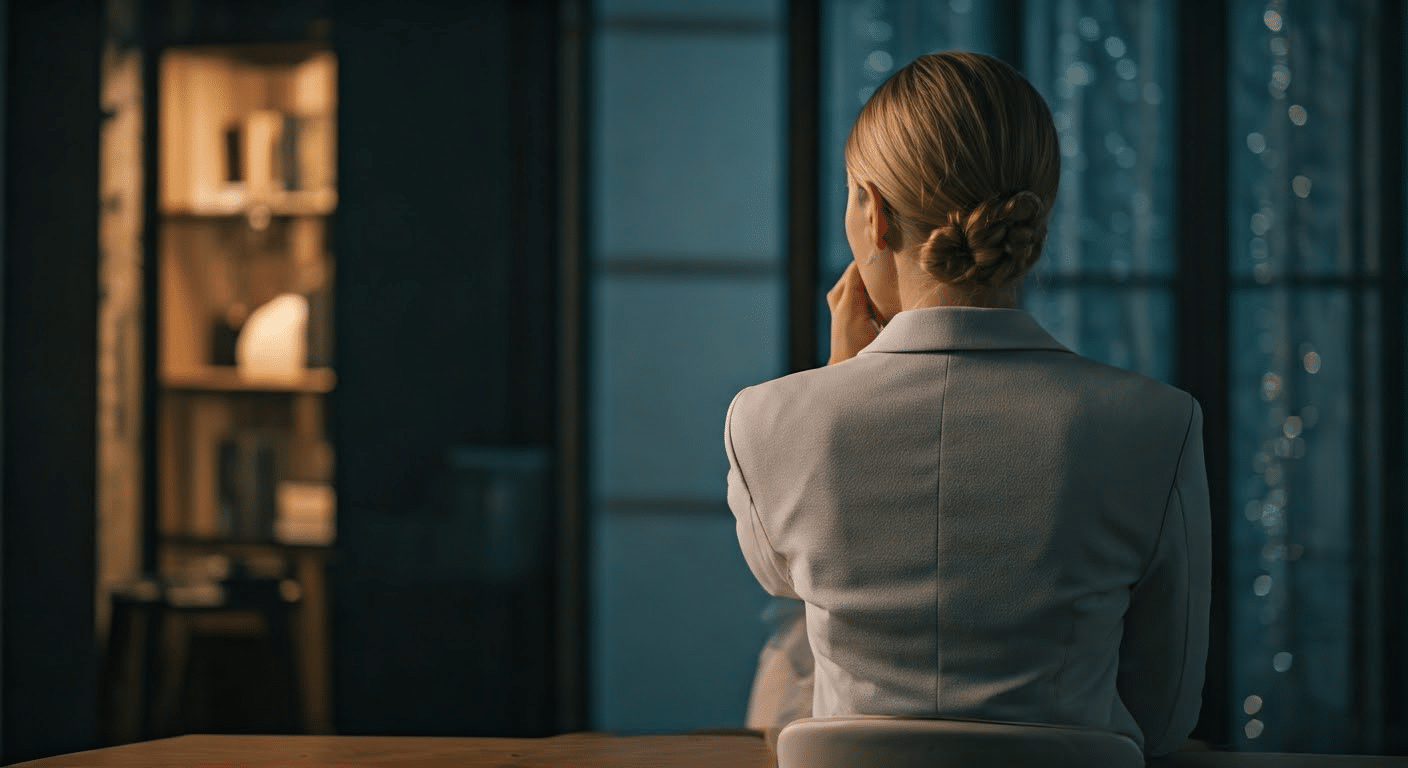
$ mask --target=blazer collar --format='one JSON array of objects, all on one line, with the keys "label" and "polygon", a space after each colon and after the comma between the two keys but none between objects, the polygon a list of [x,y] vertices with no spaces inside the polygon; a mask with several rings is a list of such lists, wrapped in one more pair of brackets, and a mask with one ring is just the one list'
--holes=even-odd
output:
[{"label": "blazer collar", "polygon": [[1052,337],[1026,312],[1015,309],[998,309],[963,307],[935,307],[908,310],[897,313],[874,341],[862,350],[861,354],[873,352],[917,352],[963,350],[1047,350],[1071,352]]}]

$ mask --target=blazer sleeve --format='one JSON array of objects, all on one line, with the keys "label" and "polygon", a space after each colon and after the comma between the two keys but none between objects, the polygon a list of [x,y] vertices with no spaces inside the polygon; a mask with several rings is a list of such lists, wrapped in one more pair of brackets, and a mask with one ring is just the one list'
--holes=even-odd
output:
[{"label": "blazer sleeve", "polygon": [[724,441],[729,461],[728,483],[728,503],[735,517],[737,534],[743,555],[752,572],[766,591],[776,596],[800,599],[793,588],[785,560],[773,547],[757,510],[734,444],[733,436],[735,408],[745,393],[741,391],[730,404],[726,418]]},{"label": "blazer sleeve", "polygon": [[1143,733],[1145,755],[1158,756],[1178,750],[1198,721],[1208,645],[1210,588],[1210,511],[1202,437],[1202,413],[1194,400],[1173,483],[1167,499],[1162,526],[1152,558],[1139,582],[1134,586],[1125,619],[1117,684],[1121,698]]}]

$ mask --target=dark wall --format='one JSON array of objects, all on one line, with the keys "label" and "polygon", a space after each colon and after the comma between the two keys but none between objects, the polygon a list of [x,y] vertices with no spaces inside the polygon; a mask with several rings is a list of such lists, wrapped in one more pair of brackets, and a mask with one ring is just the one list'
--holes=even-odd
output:
[{"label": "dark wall", "polygon": [[334,573],[335,711],[339,733],[531,734],[555,730],[553,544],[555,285],[556,3],[546,0],[360,2],[343,0],[332,5],[332,33],[339,62],[338,211],[335,224],[337,385],[332,414],[338,490],[338,559]]},{"label": "dark wall", "polygon": [[0,3],[0,14],[8,17],[0,37],[5,47],[3,241],[3,287],[0,291],[1,344],[0,395],[3,423],[3,491],[0,502],[3,615],[0,661],[0,763],[96,747],[97,656],[94,637],[97,311],[98,307],[98,187],[100,4],[97,0],[67,0],[61,3],[24,2]]}]

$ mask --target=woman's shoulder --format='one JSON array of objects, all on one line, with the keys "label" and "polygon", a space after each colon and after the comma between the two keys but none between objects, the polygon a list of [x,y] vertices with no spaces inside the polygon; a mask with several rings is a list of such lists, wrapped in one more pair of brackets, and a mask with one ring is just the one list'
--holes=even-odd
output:
[{"label": "woman's shoulder", "polygon": [[747,387],[735,395],[728,409],[727,423],[734,440],[750,435],[766,441],[772,436],[826,433],[829,425],[839,420],[857,416],[865,410],[866,402],[878,397],[875,382],[881,371],[876,369],[876,361],[861,356],[844,362],[789,374]]},{"label": "woman's shoulder", "polygon": [[1195,403],[1191,395],[1182,389],[1141,372],[1119,367],[1078,355],[1073,355],[1074,360],[1080,372],[1079,377],[1085,388],[1095,391],[1105,400],[1130,399],[1145,403],[1149,408],[1162,404],[1178,410],[1186,409],[1190,403]]},{"label": "woman's shoulder", "polygon": [[758,383],[747,387],[735,395],[731,411],[743,408],[752,413],[763,411],[772,414],[793,410],[805,409],[813,412],[830,404],[860,396],[870,388],[865,383],[875,381],[876,368],[883,364],[880,360],[862,355],[844,362],[796,372]]}]

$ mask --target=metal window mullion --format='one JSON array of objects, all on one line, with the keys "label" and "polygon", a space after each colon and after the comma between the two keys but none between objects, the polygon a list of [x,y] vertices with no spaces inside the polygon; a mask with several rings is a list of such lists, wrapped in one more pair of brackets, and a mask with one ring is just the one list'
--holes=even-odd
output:
[{"label": "metal window mullion", "polygon": [[[1355,736],[1358,750],[1374,752],[1380,735],[1381,698],[1379,618],[1380,557],[1377,548],[1379,512],[1374,502],[1379,489],[1371,486],[1376,472],[1373,463],[1375,433],[1383,430],[1376,417],[1376,382],[1371,375],[1376,350],[1370,349],[1368,337],[1373,337],[1366,300],[1371,288],[1365,285],[1348,290],[1350,313],[1348,348],[1351,374],[1350,421],[1357,436],[1349,442],[1350,466],[1354,475],[1349,484],[1352,540],[1358,557],[1353,558],[1350,601],[1351,697],[1354,717],[1362,726]],[[1358,133],[1359,156],[1351,162],[1350,210],[1355,212],[1355,224],[1348,229],[1351,271],[1372,278],[1375,264],[1383,260],[1376,221],[1381,218],[1377,186],[1377,159],[1380,140],[1377,116],[1383,106],[1374,87],[1379,56],[1378,41],[1368,30],[1371,19],[1365,17],[1357,65],[1361,74],[1351,85],[1353,113],[1364,117],[1350,129]]]},{"label": "metal window mullion", "polygon": [[1403,218],[1405,209],[1403,133],[1405,129],[1404,108],[1404,12],[1400,2],[1389,1],[1380,3],[1378,25],[1380,57],[1378,86],[1379,124],[1378,168],[1381,175],[1379,195],[1382,215],[1378,218],[1381,249],[1379,294],[1381,366],[1379,371],[1383,421],[1380,431],[1382,534],[1379,544],[1384,588],[1381,593],[1382,647],[1389,650],[1382,657],[1382,739],[1379,746],[1387,755],[1408,753],[1408,662],[1401,651],[1408,639],[1408,570],[1404,566],[1405,514],[1405,420],[1404,313],[1408,295],[1403,278],[1405,237]]},{"label": "metal window mullion", "polygon": [[786,79],[787,101],[787,253],[787,371],[795,372],[816,367],[818,277],[820,253],[820,209],[819,166],[821,109],[820,74],[821,13],[819,0],[787,0],[787,64]]},{"label": "metal window mullion", "polygon": [[1230,135],[1228,6],[1225,0],[1187,0],[1177,5],[1176,109],[1177,179],[1178,282],[1176,291],[1177,367],[1180,385],[1198,399],[1204,410],[1204,439],[1212,513],[1212,595],[1210,641],[1202,710],[1195,736],[1219,744],[1228,743],[1232,714],[1229,688],[1230,622],[1229,558],[1230,554],[1229,479],[1230,358],[1229,232],[1217,223],[1226,221],[1229,201]]}]

